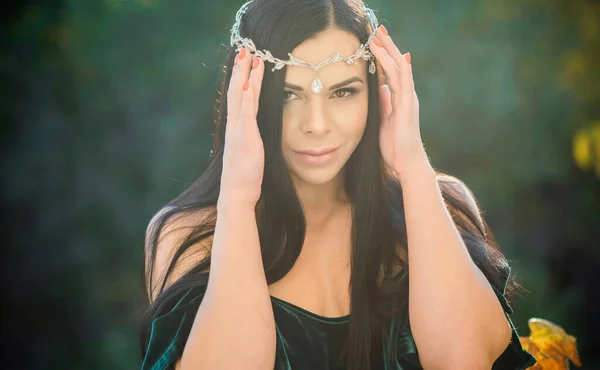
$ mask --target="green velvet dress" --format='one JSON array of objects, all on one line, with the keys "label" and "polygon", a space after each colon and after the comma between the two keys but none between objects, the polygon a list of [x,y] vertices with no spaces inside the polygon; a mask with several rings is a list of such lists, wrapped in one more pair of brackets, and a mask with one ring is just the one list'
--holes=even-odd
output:
[{"label": "green velvet dress", "polygon": [[[277,336],[275,370],[300,370],[345,369],[337,359],[342,350],[343,344],[347,334],[349,316],[337,317],[326,317],[318,315],[295,305],[275,297],[271,297],[276,325]],[[176,362],[181,356],[205,289],[195,288],[189,290],[171,311],[157,318],[152,322],[151,335],[142,366],[142,370],[154,370],[173,369]],[[389,329],[390,336],[393,340],[394,355],[390,356],[382,350],[382,370],[399,370],[422,369],[418,359],[417,348],[411,332],[408,315],[393,319]],[[533,356],[522,348],[517,332],[509,316],[513,312],[505,297],[506,283],[502,291],[494,288],[512,328],[512,336],[510,344],[494,364],[493,370],[506,369],[525,369],[537,362]],[[400,274],[399,279],[406,278],[407,272]],[[508,267],[507,278],[511,271]]]}]

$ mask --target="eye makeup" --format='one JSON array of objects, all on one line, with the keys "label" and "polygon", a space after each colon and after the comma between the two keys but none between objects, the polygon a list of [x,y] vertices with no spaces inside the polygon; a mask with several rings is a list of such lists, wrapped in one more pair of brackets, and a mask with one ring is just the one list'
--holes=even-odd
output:
[{"label": "eye makeup", "polygon": [[[356,94],[358,89],[353,87],[345,87],[339,89],[332,92],[331,95],[334,99],[348,99],[352,97]],[[297,95],[294,91],[288,90],[284,90],[284,102],[289,102],[297,99],[286,99],[287,94],[290,94]],[[341,96],[337,94],[343,93],[343,95]]]}]

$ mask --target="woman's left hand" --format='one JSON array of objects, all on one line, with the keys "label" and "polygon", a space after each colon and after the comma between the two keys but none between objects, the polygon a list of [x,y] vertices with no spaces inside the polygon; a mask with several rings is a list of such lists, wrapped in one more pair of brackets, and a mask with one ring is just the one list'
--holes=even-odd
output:
[{"label": "woman's left hand", "polygon": [[369,45],[372,53],[383,67],[388,85],[380,86],[381,117],[382,121],[380,127],[380,150],[385,163],[394,171],[401,181],[412,169],[430,165],[422,142],[419,127],[419,102],[415,91],[410,58],[410,54],[403,55],[392,41],[385,28],[382,26],[377,29],[377,36]]}]

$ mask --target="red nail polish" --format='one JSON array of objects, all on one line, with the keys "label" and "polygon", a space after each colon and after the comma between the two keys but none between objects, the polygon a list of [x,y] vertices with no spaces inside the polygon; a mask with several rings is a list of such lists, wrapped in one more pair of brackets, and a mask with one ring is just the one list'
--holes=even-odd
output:
[{"label": "red nail polish", "polygon": [[379,39],[375,37],[374,39],[373,37],[373,41],[377,46],[382,47],[382,44]]},{"label": "red nail polish", "polygon": [[411,63],[411,56],[409,51],[408,53],[407,53],[404,55],[406,60],[410,65]]},{"label": "red nail polish", "polygon": [[239,58],[240,60],[244,59],[246,53],[246,49],[244,48],[242,48],[239,54]]},{"label": "red nail polish", "polygon": [[381,25],[380,28],[381,30],[384,34],[385,35],[387,36],[388,34],[388,32],[384,25]]},{"label": "red nail polish", "polygon": [[254,57],[256,58],[253,59],[252,65],[252,69],[254,69],[258,67],[259,62],[259,58]]},{"label": "red nail polish", "polygon": [[246,80],[243,86],[243,91],[247,91],[247,90],[249,86],[249,80]]}]

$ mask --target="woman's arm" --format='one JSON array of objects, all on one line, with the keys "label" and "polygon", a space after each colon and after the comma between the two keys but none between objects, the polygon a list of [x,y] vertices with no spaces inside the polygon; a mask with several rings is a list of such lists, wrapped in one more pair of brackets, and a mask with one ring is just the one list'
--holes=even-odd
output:
[{"label": "woman's arm", "polygon": [[264,63],[258,58],[254,59],[243,49],[237,54],[233,75],[230,81],[228,93],[228,115],[225,138],[219,198],[217,204],[217,216],[211,256],[211,264],[207,289],[197,313],[184,349],[180,364],[180,370],[245,369],[269,370],[274,368],[276,350],[276,331],[271,301],[263,265],[255,212],[255,207],[260,196],[264,165],[264,150],[256,119],[264,67]]},{"label": "woman's arm", "polygon": [[243,368],[262,369],[273,369],[275,360],[276,334],[271,302],[263,266],[254,209],[248,206],[223,202],[217,208],[217,220],[213,242],[210,273],[207,289],[197,313],[180,362],[176,368],[180,370],[195,369],[239,369]]},{"label": "woman's arm", "polygon": [[414,84],[410,53],[402,54],[389,35],[384,26],[379,27],[377,35],[368,46],[384,69],[387,84],[380,87],[380,111],[382,119],[380,131],[380,150],[385,163],[396,175],[402,185],[405,209],[408,244],[408,257],[410,269],[409,315],[414,338],[418,348],[421,362],[426,369],[489,369],[494,361],[508,345],[511,333],[502,308],[490,284],[473,262],[459,233],[446,207],[437,183],[435,172],[430,165],[421,139],[419,123],[419,103]]},{"label": "woman's arm", "polygon": [[472,260],[460,235],[446,207],[437,182],[435,172],[429,163],[422,163],[412,168],[409,175],[402,177],[401,183],[403,192],[408,242],[408,256],[410,269],[409,290],[409,315],[413,333],[423,367],[427,369],[490,369],[493,363],[508,345],[512,334],[503,310],[490,284]]}]

